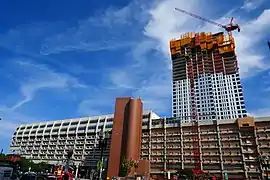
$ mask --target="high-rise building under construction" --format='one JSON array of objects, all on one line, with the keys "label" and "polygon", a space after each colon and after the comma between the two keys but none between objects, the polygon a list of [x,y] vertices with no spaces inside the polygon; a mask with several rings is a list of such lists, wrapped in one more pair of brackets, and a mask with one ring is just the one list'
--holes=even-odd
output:
[{"label": "high-rise building under construction", "polygon": [[193,119],[202,120],[214,119],[221,120],[246,117],[247,113],[245,109],[244,97],[240,80],[237,60],[235,52],[235,44],[233,36],[230,34],[219,33],[215,34],[207,33],[187,33],[179,39],[170,41],[170,45],[173,73],[173,116],[182,118],[184,122],[189,122]]}]

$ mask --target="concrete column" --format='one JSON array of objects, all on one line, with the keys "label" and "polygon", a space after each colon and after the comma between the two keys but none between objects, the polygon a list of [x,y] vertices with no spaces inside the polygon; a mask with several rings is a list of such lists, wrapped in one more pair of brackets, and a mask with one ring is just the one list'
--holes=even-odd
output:
[{"label": "concrete column", "polygon": [[183,154],[184,150],[183,135],[182,122],[180,125],[180,136],[181,150],[181,169],[184,169],[184,155]]},{"label": "concrete column", "polygon": [[219,155],[220,159],[221,173],[222,178],[224,178],[224,169],[223,158],[221,145],[222,145],[221,141],[220,132],[219,125],[217,121],[215,121],[216,123],[216,128],[218,140]]},{"label": "concrete column", "polygon": [[240,145],[242,159],[243,167],[244,168],[243,171],[245,175],[245,178],[248,178],[246,165],[245,160],[243,146],[240,130],[239,130],[238,134]]},{"label": "concrete column", "polygon": [[78,176],[79,165],[76,165],[75,178],[79,177]]},{"label": "concrete column", "polygon": [[197,128],[198,136],[197,134],[198,138],[198,145],[199,151],[200,165],[201,170],[203,170],[203,166],[202,159],[203,161],[202,156],[202,151],[201,144],[200,129],[200,121],[198,121],[198,125]]}]

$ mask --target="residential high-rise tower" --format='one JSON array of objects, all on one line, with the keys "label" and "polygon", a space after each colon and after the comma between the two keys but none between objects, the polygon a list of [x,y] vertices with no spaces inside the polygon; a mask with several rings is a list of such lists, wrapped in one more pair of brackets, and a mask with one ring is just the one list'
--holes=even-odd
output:
[{"label": "residential high-rise tower", "polygon": [[240,80],[237,60],[235,52],[235,44],[233,36],[230,34],[226,35],[222,33],[213,34],[209,33],[187,33],[179,39],[170,41],[170,45],[173,71],[173,116],[182,118],[184,122],[189,122],[193,119],[202,120],[215,119],[220,120],[246,117],[247,113],[245,109],[244,97]]}]

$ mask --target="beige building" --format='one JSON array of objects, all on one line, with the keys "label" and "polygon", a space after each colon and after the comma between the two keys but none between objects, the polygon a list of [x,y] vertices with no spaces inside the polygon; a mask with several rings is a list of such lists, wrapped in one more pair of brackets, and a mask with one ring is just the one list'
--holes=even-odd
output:
[{"label": "beige building", "polygon": [[[165,118],[162,120],[152,120],[150,125],[145,123],[143,127],[141,155],[142,159],[149,159],[151,162],[151,174],[155,174],[160,179],[168,175],[168,172],[173,173],[180,169],[189,169],[194,167],[193,156],[193,141],[196,136],[199,140],[199,147],[201,167],[204,171],[216,175],[217,177],[221,177],[228,173],[229,178],[242,179],[252,178],[253,179],[262,179],[263,173],[264,171],[259,160],[259,156],[270,156],[270,117],[263,117],[261,118],[247,118],[235,120],[207,121],[199,122],[199,126],[192,126],[192,123],[188,123],[180,124],[181,119],[173,118]],[[196,130],[193,128],[199,128]]]}]

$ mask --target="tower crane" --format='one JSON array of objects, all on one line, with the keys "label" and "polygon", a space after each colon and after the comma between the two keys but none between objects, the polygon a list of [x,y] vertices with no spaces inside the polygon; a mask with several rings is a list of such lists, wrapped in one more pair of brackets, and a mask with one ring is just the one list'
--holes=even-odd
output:
[{"label": "tower crane", "polygon": [[218,26],[224,29],[229,33],[230,33],[235,30],[239,30],[237,31],[240,32],[240,26],[237,24],[233,23],[233,16],[231,19],[229,24],[225,25],[223,25],[219,23],[213,21],[197,15],[186,11],[178,8],[175,8],[175,10],[176,10],[183,13],[191,16],[195,18],[200,19],[211,24]]}]

